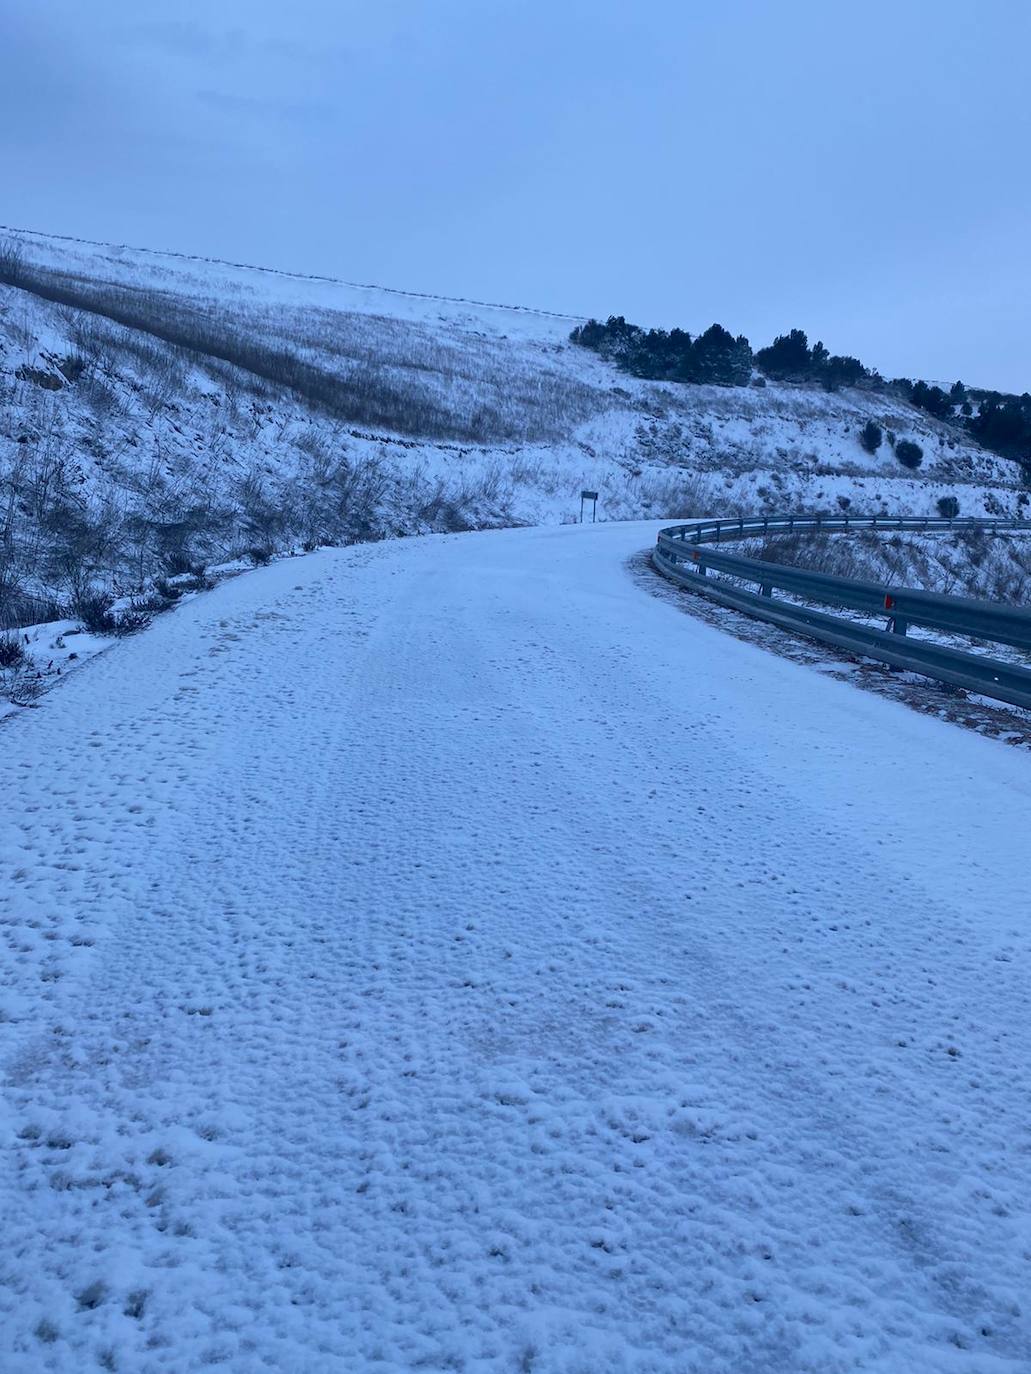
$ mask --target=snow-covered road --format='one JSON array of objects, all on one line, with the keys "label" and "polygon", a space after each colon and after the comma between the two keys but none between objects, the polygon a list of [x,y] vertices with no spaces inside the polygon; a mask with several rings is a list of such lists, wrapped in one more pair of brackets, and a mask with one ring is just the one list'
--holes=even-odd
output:
[{"label": "snow-covered road", "polygon": [[502,532],[387,543],[286,561],[223,586],[112,649],[3,729],[0,1196],[0,1370],[37,1371],[438,1371],[555,1374],[818,1371],[983,1374],[1031,1369],[1031,1050],[1027,852],[1031,802],[1029,758],[720,634],[634,584],[623,565],[654,525]]}]

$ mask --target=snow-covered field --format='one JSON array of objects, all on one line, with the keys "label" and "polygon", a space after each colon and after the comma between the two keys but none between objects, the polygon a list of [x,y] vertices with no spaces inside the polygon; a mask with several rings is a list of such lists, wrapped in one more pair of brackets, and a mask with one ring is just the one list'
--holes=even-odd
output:
[{"label": "snow-covered field", "polygon": [[2,1073],[0,1368],[7,1372],[258,1370],[588,1374],[772,1373],[997,1374],[1031,1368],[1027,1299],[1031,1225],[1026,837],[1031,806],[1026,757],[726,637],[640,590],[624,561],[654,539],[655,524],[438,536],[313,553],[225,583],[94,658],[40,705],[4,721]]}]

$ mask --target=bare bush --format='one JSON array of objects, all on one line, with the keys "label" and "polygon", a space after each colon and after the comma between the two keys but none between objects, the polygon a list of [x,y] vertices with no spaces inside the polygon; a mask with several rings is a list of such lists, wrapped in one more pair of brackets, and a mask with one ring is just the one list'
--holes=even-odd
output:
[{"label": "bare bush", "polygon": [[385,463],[377,456],[354,460],[345,450],[333,455],[316,446],[309,450],[309,457],[298,475],[289,503],[303,542],[313,544],[346,542],[351,539],[366,538],[375,532],[381,518],[380,510],[390,484],[390,475]]},{"label": "bare bush", "polygon": [[158,594],[168,602],[175,602],[188,593],[212,589],[216,582],[204,575],[203,570],[199,572],[178,576],[174,578],[160,577],[155,580],[155,588]]},{"label": "bare bush", "polygon": [[84,629],[92,633],[108,635],[116,633],[118,626],[117,621],[111,610],[110,598],[100,593],[90,590],[83,590],[74,598],[71,610]]},{"label": "bare bush", "polygon": [[237,493],[243,537],[248,543],[248,553],[261,553],[264,562],[285,542],[291,523],[291,510],[283,494],[273,494],[259,474],[251,472],[238,484]]},{"label": "bare bush", "polygon": [[65,608],[59,601],[43,592],[28,591],[17,577],[0,575],[0,624],[11,630],[15,630],[60,619],[66,614]]},{"label": "bare bush", "polygon": [[20,640],[14,636],[6,634],[0,636],[0,670],[8,670],[17,668],[24,662],[25,656],[24,648]]},{"label": "bare bush", "polygon": [[27,270],[24,252],[20,244],[10,238],[0,242],[0,281],[12,286],[18,287],[24,284],[27,274]]},{"label": "bare bush", "polygon": [[114,633],[121,637],[132,635],[149,627],[154,613],[170,609],[170,603],[152,598],[134,599],[128,608],[114,617]]},{"label": "bare bush", "polygon": [[[712,489],[709,483],[689,475],[677,474],[665,474],[658,477],[652,477],[641,484],[639,503],[643,509],[654,512],[657,516],[674,520],[685,520],[706,515],[709,511],[713,498]],[[721,509],[727,510],[727,503],[721,500]]]},{"label": "bare bush", "polygon": [[8,670],[0,672],[0,688],[5,696],[14,704],[20,706],[32,706],[45,689],[45,681],[42,674],[26,655],[22,662]]}]

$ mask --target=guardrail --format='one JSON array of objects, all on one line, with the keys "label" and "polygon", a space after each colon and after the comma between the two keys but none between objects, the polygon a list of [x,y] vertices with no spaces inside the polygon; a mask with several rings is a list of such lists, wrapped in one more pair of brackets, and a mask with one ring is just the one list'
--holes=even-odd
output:
[{"label": "guardrail", "polygon": [[[771,623],[872,659],[1016,705],[1031,708],[1031,668],[1007,663],[996,658],[906,635],[910,624],[976,640],[1031,650],[1031,609],[846,578],[748,558],[705,546],[768,534],[854,531],[862,529],[924,531],[973,529],[988,532],[1031,531],[1031,520],[923,517],[857,517],[843,516],[765,517],[701,521],[660,530],[652,559],[659,571],[686,588]],[[887,615],[889,625],[883,630],[773,597],[774,589],[802,599],[871,615]],[[725,577],[759,585],[758,594],[724,579]],[[724,577],[708,577],[709,569]]]}]

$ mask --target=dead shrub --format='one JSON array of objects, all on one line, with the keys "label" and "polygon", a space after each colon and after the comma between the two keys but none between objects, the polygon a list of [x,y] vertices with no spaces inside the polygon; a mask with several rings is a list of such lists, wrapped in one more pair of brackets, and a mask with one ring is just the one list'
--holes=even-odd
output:
[{"label": "dead shrub", "polygon": [[25,661],[25,653],[22,643],[17,637],[9,635],[0,635],[0,670],[17,669]]}]

